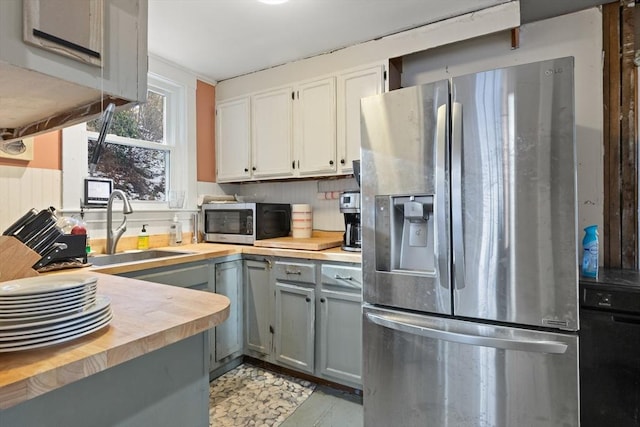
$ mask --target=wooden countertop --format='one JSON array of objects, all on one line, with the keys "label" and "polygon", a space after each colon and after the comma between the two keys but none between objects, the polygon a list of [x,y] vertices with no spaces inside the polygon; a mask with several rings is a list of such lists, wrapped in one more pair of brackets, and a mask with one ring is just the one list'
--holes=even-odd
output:
[{"label": "wooden countertop", "polygon": [[225,296],[182,288],[91,272],[98,277],[98,294],[110,297],[114,317],[109,326],[86,336],[65,343],[39,349],[9,353],[0,353],[0,409],[5,409],[55,389],[204,331],[221,323],[228,317],[230,302]]},{"label": "wooden countertop", "polygon": [[173,265],[209,259],[231,255],[241,254],[285,257],[351,263],[361,263],[361,253],[345,251],[338,247],[319,251],[313,250],[285,249],[270,248],[242,245],[207,243],[199,243],[157,248],[153,249],[181,251],[190,253],[157,259],[133,262],[107,266],[95,266],[81,269],[101,272],[109,274],[117,274],[146,269]]}]

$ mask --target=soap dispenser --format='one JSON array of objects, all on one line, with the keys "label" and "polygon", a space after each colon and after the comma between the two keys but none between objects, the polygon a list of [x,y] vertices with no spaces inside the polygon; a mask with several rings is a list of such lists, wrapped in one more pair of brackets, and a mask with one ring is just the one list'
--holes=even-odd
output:
[{"label": "soap dispenser", "polygon": [[182,229],[181,224],[178,219],[176,214],[174,215],[173,220],[170,227],[170,236],[169,243],[171,246],[178,245],[182,243]]},{"label": "soap dispenser", "polygon": [[149,235],[146,229],[147,224],[143,224],[142,229],[139,235],[138,234],[138,239],[137,248],[140,250],[144,250],[149,249]]}]

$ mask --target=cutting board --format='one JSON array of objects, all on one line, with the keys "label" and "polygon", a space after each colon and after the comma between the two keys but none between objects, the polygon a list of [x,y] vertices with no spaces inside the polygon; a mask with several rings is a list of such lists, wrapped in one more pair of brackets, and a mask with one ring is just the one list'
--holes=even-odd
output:
[{"label": "cutting board", "polygon": [[283,237],[270,239],[258,240],[254,242],[254,246],[259,247],[265,247],[283,249],[292,249],[317,251],[340,246],[342,243],[343,233],[339,232],[331,232],[313,231],[311,238],[303,238]]}]

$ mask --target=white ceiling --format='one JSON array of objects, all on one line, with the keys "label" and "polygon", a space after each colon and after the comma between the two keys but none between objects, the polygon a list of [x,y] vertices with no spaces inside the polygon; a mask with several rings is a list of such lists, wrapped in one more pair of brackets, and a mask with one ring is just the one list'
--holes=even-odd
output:
[{"label": "white ceiling", "polygon": [[214,82],[327,52],[469,12],[509,1],[505,0],[292,0],[282,5],[267,5],[254,0],[149,0],[149,52],[194,72],[202,78]]}]

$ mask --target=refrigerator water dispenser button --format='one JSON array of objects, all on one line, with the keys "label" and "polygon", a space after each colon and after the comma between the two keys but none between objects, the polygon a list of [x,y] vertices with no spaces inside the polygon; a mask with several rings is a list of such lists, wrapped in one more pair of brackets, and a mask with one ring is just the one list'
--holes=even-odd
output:
[{"label": "refrigerator water dispenser button", "polygon": [[409,222],[409,245],[413,247],[423,247],[427,246],[427,221],[422,221],[420,222]]}]

